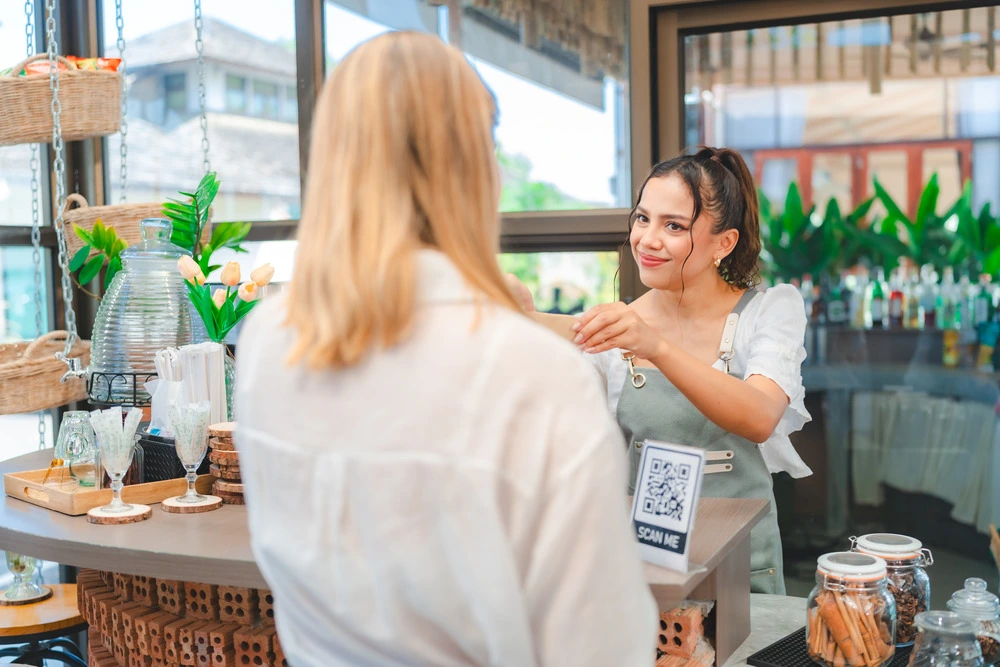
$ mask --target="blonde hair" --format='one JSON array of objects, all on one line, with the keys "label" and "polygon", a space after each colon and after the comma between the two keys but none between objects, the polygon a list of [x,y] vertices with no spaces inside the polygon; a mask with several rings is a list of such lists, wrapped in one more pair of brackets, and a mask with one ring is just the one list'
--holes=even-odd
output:
[{"label": "blonde hair", "polygon": [[393,32],[363,43],[338,64],[319,97],[313,127],[304,209],[299,227],[296,265],[289,290],[287,323],[298,333],[288,361],[316,369],[354,366],[375,346],[390,347],[405,339],[414,316],[415,254],[420,247],[432,247],[448,256],[472,289],[496,304],[519,310],[496,261],[499,248],[499,171],[491,132],[496,111],[493,97],[461,53],[433,36],[414,32]]}]

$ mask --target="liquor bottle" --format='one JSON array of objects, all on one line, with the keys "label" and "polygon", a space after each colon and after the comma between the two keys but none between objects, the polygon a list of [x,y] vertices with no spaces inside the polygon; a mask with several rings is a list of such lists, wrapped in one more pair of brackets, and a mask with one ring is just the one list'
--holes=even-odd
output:
[{"label": "liquor bottle", "polygon": [[898,268],[891,273],[890,283],[889,304],[889,327],[895,329],[903,328],[904,318],[904,297],[900,275],[900,270]]},{"label": "liquor bottle", "polygon": [[979,280],[979,287],[978,292],[975,296],[973,310],[973,317],[974,323],[977,329],[982,325],[992,319],[993,313],[993,299],[991,285],[991,276],[988,274],[981,274]]},{"label": "liquor bottle", "polygon": [[870,314],[870,328],[875,329],[882,329],[887,328],[886,297],[884,283],[884,270],[880,266],[876,271],[876,277],[872,284],[869,310]]},{"label": "liquor bottle", "polygon": [[842,327],[848,322],[848,305],[845,296],[845,290],[842,284],[836,284],[833,287],[826,305],[826,319],[828,324],[833,327]]},{"label": "liquor bottle", "polygon": [[865,308],[868,282],[868,273],[866,269],[861,269],[857,275],[847,277],[855,283],[851,288],[851,298],[849,302],[849,314],[850,326],[858,329],[862,329],[866,328],[867,322],[867,309]]},{"label": "liquor bottle", "polygon": [[921,284],[919,275],[915,270],[910,272],[909,279],[904,288],[904,324],[907,329],[920,329],[923,325],[924,318],[921,306]]},{"label": "liquor bottle", "polygon": [[803,276],[799,290],[804,302],[806,315],[810,323],[814,323],[813,316],[814,287],[810,273]]},{"label": "liquor bottle", "polygon": [[933,329],[938,326],[937,309],[939,291],[938,284],[938,278],[931,264],[921,267],[920,290],[920,304],[923,315],[925,329]]},{"label": "liquor bottle", "polygon": [[956,290],[957,286],[954,280],[954,273],[952,267],[945,267],[943,277],[936,300],[937,312],[937,326],[942,329],[958,329],[959,315],[956,299]]},{"label": "liquor bottle", "polygon": [[811,320],[815,325],[827,325],[827,299],[829,295],[829,277],[825,274],[820,277],[819,287],[814,290],[814,298],[812,303]]}]

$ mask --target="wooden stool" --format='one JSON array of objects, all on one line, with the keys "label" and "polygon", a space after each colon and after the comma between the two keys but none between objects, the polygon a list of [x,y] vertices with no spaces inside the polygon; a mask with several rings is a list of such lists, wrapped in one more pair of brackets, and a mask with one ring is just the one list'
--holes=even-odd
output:
[{"label": "wooden stool", "polygon": [[77,645],[66,637],[87,628],[87,623],[80,614],[78,609],[76,584],[46,584],[54,593],[49,599],[34,603],[16,606],[0,606],[0,644],[25,644],[21,646],[0,649],[0,658],[14,657],[17,664],[42,665],[44,660],[56,661],[77,667],[87,667]]}]

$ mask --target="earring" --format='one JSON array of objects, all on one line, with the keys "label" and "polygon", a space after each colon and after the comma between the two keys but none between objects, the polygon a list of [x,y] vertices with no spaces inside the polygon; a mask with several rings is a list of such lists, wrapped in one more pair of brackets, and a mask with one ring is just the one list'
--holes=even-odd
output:
[{"label": "earring", "polygon": [[722,259],[723,258],[717,257],[716,257],[714,261],[714,265],[716,268],[720,267]]}]

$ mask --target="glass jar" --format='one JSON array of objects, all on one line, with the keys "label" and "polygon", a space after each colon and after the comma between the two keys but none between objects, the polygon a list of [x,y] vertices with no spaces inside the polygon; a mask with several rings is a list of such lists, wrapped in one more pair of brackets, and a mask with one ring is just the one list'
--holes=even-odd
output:
[{"label": "glass jar", "polygon": [[85,411],[67,411],[63,416],[58,435],[55,448],[55,457],[64,459],[68,464],[70,475],[80,486],[89,487],[94,486],[96,478],[95,469],[97,449],[95,434],[89,418],[89,413]]},{"label": "glass jar", "polygon": [[969,578],[965,580],[963,589],[955,592],[947,603],[948,608],[966,619],[977,624],[976,634],[986,666],[1000,664],[1000,599],[988,591],[986,581],[979,578]]},{"label": "glass jar", "polygon": [[912,645],[916,634],[914,622],[916,614],[929,610],[930,596],[930,581],[925,568],[933,563],[933,557],[930,551],[922,548],[922,542],[907,536],[888,533],[874,533],[851,539],[852,550],[881,558],[887,562],[888,591],[895,597],[897,613],[897,631],[895,639],[896,645],[900,647]]},{"label": "glass jar", "polygon": [[207,333],[188,296],[185,283],[176,264],[182,255],[189,254],[186,250],[170,242],[172,225],[168,219],[151,219],[141,220],[140,227],[143,241],[120,252],[123,270],[116,274],[100,304],[94,324],[92,339],[89,397],[94,405],[149,405],[150,397],[143,384],[156,376],[154,357],[159,350],[207,341]]},{"label": "glass jar", "polygon": [[976,624],[952,612],[927,611],[917,615],[915,621],[917,633],[909,667],[983,667],[984,663],[980,647],[975,635]]},{"label": "glass jar", "polygon": [[895,638],[896,615],[895,598],[888,592],[887,570],[885,562],[878,557],[852,552],[836,552],[823,555],[817,561],[816,586],[808,597],[806,642],[809,655],[816,662],[827,667],[880,667],[891,662],[895,654]]}]

